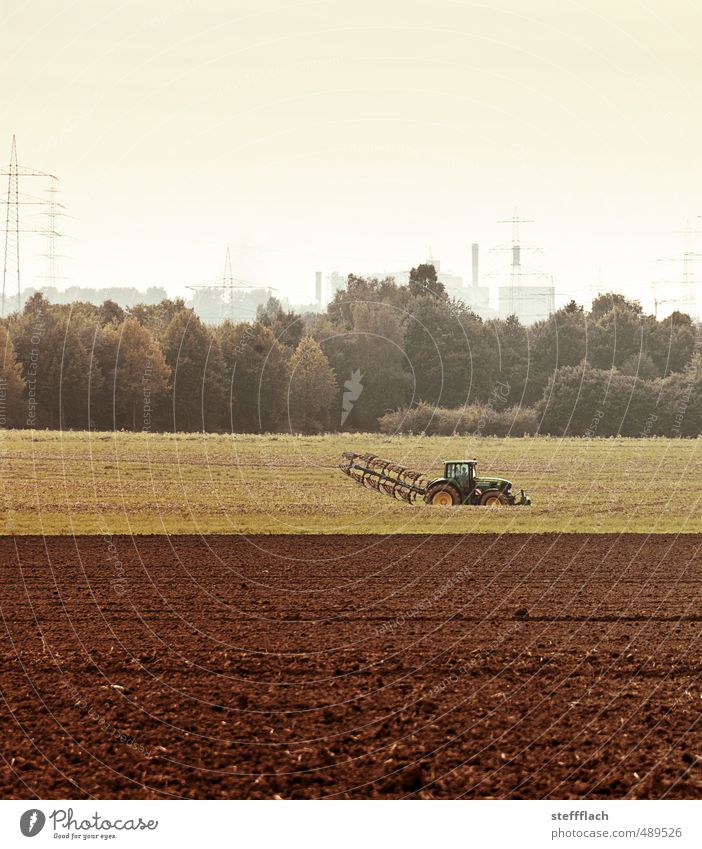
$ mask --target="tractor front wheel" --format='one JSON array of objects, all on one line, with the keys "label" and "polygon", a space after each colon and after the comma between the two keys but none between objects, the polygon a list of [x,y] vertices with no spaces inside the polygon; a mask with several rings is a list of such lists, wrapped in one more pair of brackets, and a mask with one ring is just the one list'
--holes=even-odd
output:
[{"label": "tractor front wheel", "polygon": [[441,484],[430,489],[425,498],[426,503],[435,506],[453,506],[461,504],[460,494],[456,488],[449,484]]},{"label": "tractor front wheel", "polygon": [[480,503],[481,506],[500,507],[508,505],[508,500],[504,493],[496,489],[488,490],[481,495]]}]

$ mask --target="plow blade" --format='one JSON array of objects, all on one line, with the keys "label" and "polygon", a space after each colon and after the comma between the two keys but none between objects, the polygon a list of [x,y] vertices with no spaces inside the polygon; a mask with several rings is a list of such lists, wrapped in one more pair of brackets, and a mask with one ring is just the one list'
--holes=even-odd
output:
[{"label": "plow blade", "polygon": [[347,452],[342,455],[339,465],[340,470],[363,486],[408,503],[413,503],[419,499],[423,499],[426,494],[428,481],[424,474],[370,454],[359,454],[352,452]]}]

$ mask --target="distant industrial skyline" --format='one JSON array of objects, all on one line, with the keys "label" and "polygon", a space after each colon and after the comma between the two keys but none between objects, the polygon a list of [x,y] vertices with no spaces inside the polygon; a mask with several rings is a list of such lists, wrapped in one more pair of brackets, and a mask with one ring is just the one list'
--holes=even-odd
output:
[{"label": "distant industrial skyline", "polygon": [[[3,8],[0,30],[4,98],[0,108],[0,162],[6,165],[12,133],[16,133],[20,163],[60,177],[58,200],[66,207],[59,269],[64,285],[162,287],[183,295],[187,286],[221,278],[224,250],[230,245],[234,276],[277,288],[295,302],[313,302],[316,270],[361,273],[410,267],[433,253],[445,269],[470,279],[470,243],[480,242],[485,273],[507,262],[488,251],[510,237],[497,222],[516,207],[535,222],[523,238],[543,248],[543,270],[554,278],[557,306],[572,297],[585,304],[594,288],[621,291],[653,311],[653,281],[662,280],[666,301],[680,289],[685,222],[697,229],[701,216],[702,56],[692,36],[702,26],[702,10],[687,2],[545,3],[534,0],[501,0],[485,5],[450,2],[276,2],[169,3],[155,0],[118,7],[105,3],[58,6],[45,0],[29,5],[11,0]],[[44,243],[29,234],[24,240],[25,286],[40,285],[46,270]]]}]

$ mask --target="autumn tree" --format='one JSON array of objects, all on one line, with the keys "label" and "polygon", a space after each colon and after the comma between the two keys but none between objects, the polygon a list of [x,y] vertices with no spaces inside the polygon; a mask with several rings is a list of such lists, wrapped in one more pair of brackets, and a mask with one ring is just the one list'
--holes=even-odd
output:
[{"label": "autumn tree", "polygon": [[157,303],[140,303],[130,308],[127,313],[148,329],[156,339],[161,340],[168,326],[177,315],[188,310],[182,297],[174,299],[165,299]]},{"label": "autumn tree", "polygon": [[346,415],[342,423],[346,426],[369,431],[375,430],[380,416],[403,405],[409,399],[411,391],[411,379],[405,367],[403,313],[389,304],[358,302],[351,306],[352,329],[341,331],[326,318],[320,316],[311,329],[311,333],[318,342],[336,374],[338,397],[347,405],[342,408]]},{"label": "autumn tree", "polygon": [[168,399],[170,370],[161,349],[151,333],[134,318],[128,317],[119,325],[106,327],[103,333],[101,353],[101,366],[111,400],[111,424],[114,429],[154,430],[163,418],[163,408]]},{"label": "autumn tree", "polygon": [[270,330],[277,342],[293,351],[299,343],[305,331],[305,323],[303,317],[290,310],[284,310],[279,300],[271,296],[264,306],[259,306],[257,310],[256,323]]},{"label": "autumn tree", "polygon": [[93,342],[98,325],[90,304],[51,305],[39,292],[29,299],[20,315],[14,318],[10,330],[26,384],[28,426],[56,428],[90,428],[90,393],[100,389],[101,375],[93,353]]},{"label": "autumn tree", "polygon": [[8,331],[4,325],[0,324],[0,429],[24,424],[22,398],[25,386],[21,365],[18,363],[14,347]]},{"label": "autumn tree", "polygon": [[289,390],[288,394],[290,427],[293,432],[310,433],[321,433],[337,423],[332,420],[332,407],[337,394],[335,374],[317,341],[310,336],[304,336],[291,358]]},{"label": "autumn tree", "polygon": [[337,292],[327,309],[327,317],[337,328],[353,329],[353,311],[356,305],[380,303],[389,305],[400,311],[404,310],[410,297],[408,288],[404,286],[398,286],[392,276],[381,279],[369,277],[363,277],[352,274],[348,276],[346,287]]},{"label": "autumn tree", "polygon": [[118,325],[125,319],[125,311],[116,303],[112,300],[109,299],[104,301],[100,309],[100,319],[103,325],[107,325],[111,324]]},{"label": "autumn tree", "polygon": [[172,318],[160,339],[166,361],[171,371],[172,399],[172,426],[174,430],[188,431],[201,430],[221,430],[225,425],[222,418],[223,403],[228,388],[224,372],[224,364],[216,335],[209,332],[199,317],[191,309],[181,309]]},{"label": "autumn tree", "polygon": [[278,342],[270,329],[258,322],[251,324],[246,323],[234,324],[226,320],[216,331],[223,360],[226,390],[225,405],[225,428],[239,432],[270,432],[282,429],[286,423],[288,375],[290,352]]}]

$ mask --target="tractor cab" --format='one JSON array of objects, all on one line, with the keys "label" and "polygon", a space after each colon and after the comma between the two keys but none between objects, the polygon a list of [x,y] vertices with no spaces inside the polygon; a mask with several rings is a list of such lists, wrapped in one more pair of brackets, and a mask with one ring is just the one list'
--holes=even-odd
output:
[{"label": "tractor cab", "polygon": [[446,480],[451,480],[456,481],[462,493],[469,493],[474,489],[476,476],[475,471],[477,464],[477,460],[465,460],[461,461],[445,461],[444,466],[444,476]]}]

